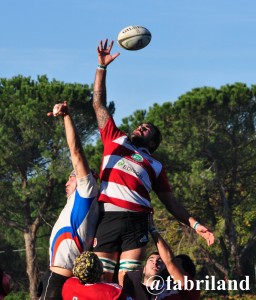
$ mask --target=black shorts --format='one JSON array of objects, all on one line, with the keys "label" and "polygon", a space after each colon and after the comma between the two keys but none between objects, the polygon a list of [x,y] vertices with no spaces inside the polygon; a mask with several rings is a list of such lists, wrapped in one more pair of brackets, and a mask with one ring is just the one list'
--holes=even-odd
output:
[{"label": "black shorts", "polygon": [[94,240],[93,251],[98,252],[122,252],[134,249],[141,248],[147,244],[148,240],[148,213],[134,212],[104,212],[100,214],[99,223]]},{"label": "black shorts", "polygon": [[40,284],[41,285],[40,287],[42,290],[41,296],[40,296],[39,300],[62,300],[62,288],[65,282],[69,277],[64,276],[53,272],[49,269],[45,274],[43,280]]}]

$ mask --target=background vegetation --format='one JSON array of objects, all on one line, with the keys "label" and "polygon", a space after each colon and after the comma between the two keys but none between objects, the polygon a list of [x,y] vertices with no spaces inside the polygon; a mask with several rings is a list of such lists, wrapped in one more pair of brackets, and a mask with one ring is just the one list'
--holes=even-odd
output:
[{"label": "background vegetation", "polygon": [[[175,194],[192,215],[215,232],[216,241],[213,247],[208,247],[203,239],[195,235],[193,231],[179,223],[167,212],[153,193],[152,201],[155,212],[156,225],[173,248],[176,254],[185,253],[193,258],[197,266],[197,277],[204,279],[205,275],[213,275],[220,279],[243,279],[245,275],[250,275],[251,293],[255,292],[256,238],[256,183],[256,152],[255,143],[256,85],[249,87],[242,83],[236,83],[219,89],[204,87],[195,89],[181,96],[173,103],[156,104],[146,110],[140,110],[124,119],[121,128],[128,133],[144,120],[151,121],[161,129],[164,138],[160,147],[155,155],[162,161],[166,169]],[[91,101],[91,89],[88,85],[68,84],[54,80],[49,82],[46,76],[38,77],[37,81],[19,76],[8,79],[0,79],[0,192],[1,196],[0,209],[1,267],[11,274],[15,282],[15,291],[6,299],[26,299],[26,293],[30,293],[30,299],[35,299],[36,289],[39,280],[48,265],[48,242],[51,229],[61,209],[65,203],[64,184],[71,167],[61,119],[53,119],[46,116],[56,102],[67,100],[71,109],[92,168],[99,170],[102,152],[101,141],[91,142],[96,132],[96,124]],[[205,299],[218,299],[226,294],[205,292]],[[253,299],[248,295],[241,295],[242,291],[237,291],[239,299]],[[114,113],[114,104],[109,102],[109,110]],[[150,242],[148,250],[154,246]]]}]

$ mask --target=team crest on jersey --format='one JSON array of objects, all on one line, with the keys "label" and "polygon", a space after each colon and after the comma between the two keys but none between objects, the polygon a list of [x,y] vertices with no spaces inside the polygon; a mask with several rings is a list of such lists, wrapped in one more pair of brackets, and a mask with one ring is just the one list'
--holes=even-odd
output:
[{"label": "team crest on jersey", "polygon": [[97,238],[94,238],[93,243],[93,248],[97,246]]},{"label": "team crest on jersey", "polygon": [[138,162],[142,162],[143,160],[143,158],[140,154],[136,153],[137,154],[132,154],[131,156],[134,160]]}]

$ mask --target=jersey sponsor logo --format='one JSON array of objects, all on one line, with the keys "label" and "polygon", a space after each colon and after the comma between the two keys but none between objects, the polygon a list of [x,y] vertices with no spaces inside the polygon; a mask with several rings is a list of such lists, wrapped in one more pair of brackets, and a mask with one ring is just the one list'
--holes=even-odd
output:
[{"label": "jersey sponsor logo", "polygon": [[140,240],[141,243],[148,242],[148,238],[145,234]]},{"label": "jersey sponsor logo", "polygon": [[143,162],[143,158],[140,154],[136,153],[137,154],[132,154],[131,156],[135,161],[139,162]]},{"label": "jersey sponsor logo", "polygon": [[142,175],[132,167],[124,163],[126,162],[122,159],[118,161],[117,165],[128,172],[131,172],[135,174],[138,178],[142,179]]},{"label": "jersey sponsor logo", "polygon": [[127,165],[123,165],[123,169],[129,172],[131,172],[135,174],[138,178],[142,179],[142,175],[137,171],[133,168]]},{"label": "jersey sponsor logo", "polygon": [[122,159],[118,161],[120,162],[117,163],[118,166],[120,166],[124,165],[124,160]]}]

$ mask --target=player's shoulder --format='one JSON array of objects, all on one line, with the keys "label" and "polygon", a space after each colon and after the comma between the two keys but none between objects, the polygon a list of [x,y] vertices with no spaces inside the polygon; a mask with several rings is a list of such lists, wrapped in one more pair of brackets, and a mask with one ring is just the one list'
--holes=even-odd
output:
[{"label": "player's shoulder", "polygon": [[75,193],[75,198],[81,197],[84,198],[92,198],[97,196],[98,194],[98,189],[96,180],[92,173],[90,172],[88,175],[82,178],[77,178],[77,187]]}]

